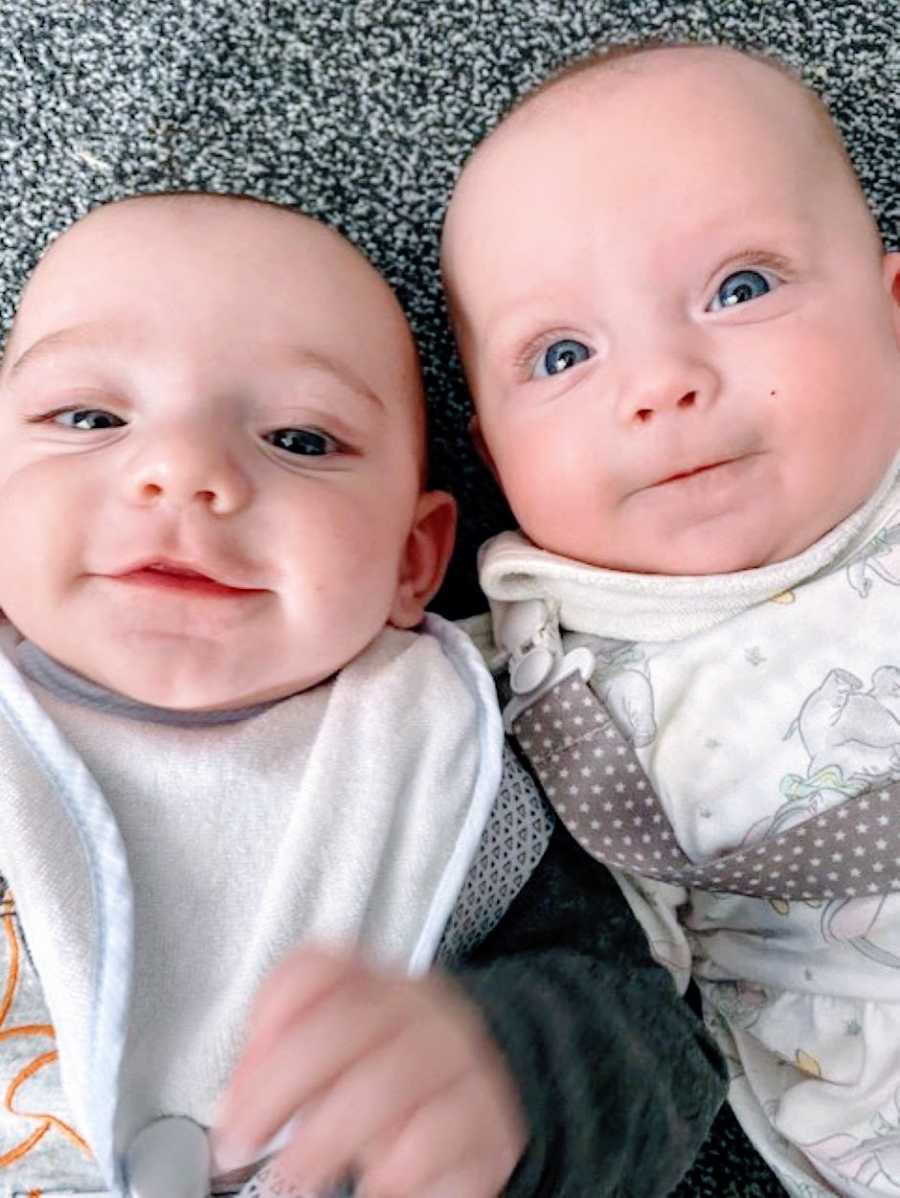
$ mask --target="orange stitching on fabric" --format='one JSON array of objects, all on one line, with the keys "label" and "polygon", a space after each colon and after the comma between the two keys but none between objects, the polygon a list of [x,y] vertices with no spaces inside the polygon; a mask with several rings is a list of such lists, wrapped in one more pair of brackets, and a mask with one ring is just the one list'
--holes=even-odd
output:
[{"label": "orange stitching on fabric", "polygon": [[[43,1138],[51,1128],[55,1128],[89,1159],[93,1156],[86,1141],[69,1125],[54,1115],[44,1112],[16,1111],[13,1106],[13,1100],[19,1087],[42,1068],[58,1059],[58,1051],[53,1049],[32,1060],[10,1082],[4,1100],[4,1107],[11,1114],[20,1118],[41,1120],[40,1125],[24,1140],[0,1157],[0,1168],[13,1163],[29,1153]],[[20,977],[20,952],[19,941],[11,912],[4,911],[2,918],[9,951],[9,966],[0,1008],[0,1026],[6,1020],[14,1000]],[[36,1035],[45,1036],[55,1040],[55,1030],[51,1024],[29,1024],[0,1029],[0,1041],[22,1036]],[[30,1191],[28,1198],[41,1198],[42,1190]]]},{"label": "orange stitching on fabric", "polygon": [[12,1163],[26,1155],[43,1137],[50,1128],[49,1122],[45,1122],[42,1126],[36,1129],[31,1136],[4,1155],[0,1157],[0,1168]]},{"label": "orange stitching on fabric", "polygon": [[54,1126],[90,1159],[91,1153],[87,1144],[74,1129],[56,1116],[47,1112],[21,1111],[14,1109],[12,1103],[18,1088],[43,1067],[58,1059],[58,1050],[52,1050],[36,1058],[23,1068],[8,1087],[5,1102],[6,1108],[10,1113],[26,1118],[34,1118],[46,1121],[47,1126]]},{"label": "orange stitching on fabric", "polygon": [[0,1026],[4,1023],[12,1004],[19,977],[19,947],[12,915],[3,915],[4,930],[8,942],[10,958],[9,971],[7,977],[3,998],[0,1004]]},{"label": "orange stitching on fabric", "polygon": [[0,1157],[0,1167],[25,1155],[46,1133],[53,1126],[91,1160],[91,1153],[87,1143],[67,1124],[55,1116],[46,1112],[20,1111],[13,1108],[13,1101],[20,1086],[42,1068],[58,1059],[58,1050],[52,1050],[29,1062],[16,1076],[9,1085],[5,1096],[4,1105],[9,1113],[24,1118],[41,1120],[41,1126],[29,1137],[4,1157]]},{"label": "orange stitching on fabric", "polygon": [[10,1028],[0,1030],[0,1041],[24,1035],[45,1035],[55,1040],[55,1031],[51,1024],[32,1024],[30,1025],[22,1025]]},{"label": "orange stitching on fabric", "polygon": [[8,1086],[5,1098],[5,1107],[12,1113],[29,1117],[50,1118],[45,1113],[27,1112],[18,1112],[13,1110],[12,1103],[16,1092],[21,1085],[36,1073],[45,1065],[56,1059],[58,1055],[57,1050],[51,1050],[34,1059],[22,1068]]},{"label": "orange stitching on fabric", "polygon": [[80,1150],[87,1159],[93,1160],[93,1155],[87,1142],[69,1125],[55,1116],[48,1115],[49,1120],[55,1128],[77,1148]]}]

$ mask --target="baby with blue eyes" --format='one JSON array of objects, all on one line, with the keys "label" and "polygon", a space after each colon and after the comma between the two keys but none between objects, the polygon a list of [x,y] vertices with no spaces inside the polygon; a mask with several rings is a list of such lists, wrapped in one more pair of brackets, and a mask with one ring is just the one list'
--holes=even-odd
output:
[{"label": "baby with blue eyes", "polygon": [[576,842],[613,868],[654,949],[682,987],[697,980],[709,1026],[731,1067],[730,1100],[745,1129],[792,1195],[900,1195],[900,647],[896,633],[900,575],[900,254],[886,254],[841,139],[821,101],[779,64],[722,47],[678,46],[621,48],[574,65],[524,99],[472,155],[458,182],[444,227],[443,264],[451,312],[476,412],[472,430],[520,526],[483,547],[479,576],[492,608],[495,641],[510,669],[506,722]]},{"label": "baby with blue eyes", "polygon": [[[662,1126],[659,1161],[644,1170],[636,1195],[660,1198],[687,1168],[724,1093],[721,1066],[703,1028],[683,1007],[604,867],[570,868],[570,843],[505,745],[493,681],[473,644],[453,625],[425,613],[452,551],[455,502],[426,484],[424,399],[413,338],[392,290],[349,241],[293,209],[236,196],[173,194],[124,198],[91,211],[50,244],[24,288],[0,368],[0,838],[1,982],[0,1088],[46,1116],[59,1132],[39,1137],[11,1101],[0,1115],[0,1191],[201,1198],[214,1191],[321,1198],[355,1180],[370,1194],[527,1198],[559,1183],[561,1193],[613,1193],[641,1164],[647,1124]],[[624,1135],[607,1142],[608,1105],[659,1034],[667,1048]]]}]

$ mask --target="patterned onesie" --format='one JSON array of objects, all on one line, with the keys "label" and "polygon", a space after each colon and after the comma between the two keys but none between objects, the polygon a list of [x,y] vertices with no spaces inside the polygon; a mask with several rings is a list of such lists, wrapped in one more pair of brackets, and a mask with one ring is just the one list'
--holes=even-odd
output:
[{"label": "patterned onesie", "polygon": [[492,600],[498,633],[513,601],[541,599],[558,620],[565,648],[594,656],[588,670],[558,668],[542,689],[517,701],[508,721],[561,819],[589,854],[612,865],[659,958],[684,986],[693,974],[703,994],[707,1020],[731,1066],[730,1099],[742,1124],[792,1195],[900,1196],[900,657],[896,627],[900,580],[900,490],[895,467],[868,504],[811,548],[789,562],[719,578],[667,578],[626,575],[580,565],[534,549],[517,534],[504,534],[485,548],[481,581]]}]

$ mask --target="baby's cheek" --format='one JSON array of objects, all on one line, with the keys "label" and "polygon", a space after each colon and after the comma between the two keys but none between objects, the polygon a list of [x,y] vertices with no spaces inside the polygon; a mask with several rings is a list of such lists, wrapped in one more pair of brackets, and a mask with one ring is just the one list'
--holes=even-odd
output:
[{"label": "baby's cheek", "polygon": [[20,474],[13,474],[0,481],[0,560],[3,564],[0,574],[0,604],[4,592],[10,589],[21,589],[25,582],[25,576],[51,559],[54,541],[60,540],[65,521],[59,517],[48,524],[50,498],[39,487],[35,488]]},{"label": "baby's cheek", "polygon": [[597,453],[590,451],[590,441],[557,436],[558,430],[548,429],[546,436],[539,439],[539,444],[530,446],[529,450],[515,466],[515,496],[508,496],[529,512],[530,520],[563,521],[579,517],[583,512],[596,506],[598,495],[604,488],[604,480]]}]

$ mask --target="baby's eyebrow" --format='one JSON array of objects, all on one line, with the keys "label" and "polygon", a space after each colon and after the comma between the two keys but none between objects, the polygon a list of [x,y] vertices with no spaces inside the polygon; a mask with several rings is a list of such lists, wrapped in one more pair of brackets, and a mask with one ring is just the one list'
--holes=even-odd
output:
[{"label": "baby's eyebrow", "polygon": [[355,393],[383,410],[385,406],[383,399],[346,363],[339,361],[320,351],[304,347],[290,345],[277,347],[279,359],[286,362],[289,367],[296,370],[312,370],[331,375]]},{"label": "baby's eyebrow", "polygon": [[[89,322],[54,331],[38,339],[17,358],[10,368],[8,377],[11,381],[26,368],[62,349],[88,349],[99,350],[121,348],[121,341],[115,338],[109,326],[96,322]],[[311,370],[330,375],[359,397],[383,410],[385,406],[380,396],[346,363],[336,360],[323,352],[304,347],[278,344],[272,356],[278,365],[286,365],[293,370]]]},{"label": "baby's eyebrow", "polygon": [[[24,351],[10,367],[9,378],[12,379],[22,372],[25,367],[60,349],[73,348],[102,348],[112,343],[107,331],[93,322],[69,327],[54,331],[40,338]],[[100,336],[105,331],[108,335]]]},{"label": "baby's eyebrow", "polygon": [[507,309],[486,324],[482,334],[483,344],[489,352],[498,354],[505,358],[517,355],[519,351],[544,329],[554,326],[557,322],[547,317],[545,306],[540,302],[545,297],[539,296],[517,303],[511,310]]}]

